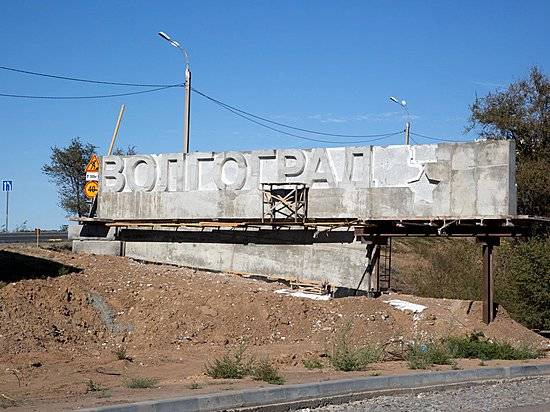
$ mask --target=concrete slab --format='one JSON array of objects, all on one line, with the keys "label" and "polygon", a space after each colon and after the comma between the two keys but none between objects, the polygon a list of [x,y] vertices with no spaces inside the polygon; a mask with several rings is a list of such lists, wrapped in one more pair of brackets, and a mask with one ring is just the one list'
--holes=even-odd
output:
[{"label": "concrete slab", "polygon": [[279,183],[300,182],[309,185],[308,218],[356,218],[360,219],[434,217],[484,217],[516,215],[515,151],[513,142],[500,140],[451,144],[408,146],[376,146],[304,149],[290,149],[238,152],[143,155],[137,156],[109,156],[102,158],[100,193],[98,199],[98,217],[109,219],[213,219],[218,218],[257,219],[262,217],[262,204],[261,183]]},{"label": "concrete slab", "polygon": [[122,241],[108,240],[79,240],[75,239],[72,243],[72,251],[76,253],[84,253],[102,255],[117,256],[121,256],[122,245]]}]

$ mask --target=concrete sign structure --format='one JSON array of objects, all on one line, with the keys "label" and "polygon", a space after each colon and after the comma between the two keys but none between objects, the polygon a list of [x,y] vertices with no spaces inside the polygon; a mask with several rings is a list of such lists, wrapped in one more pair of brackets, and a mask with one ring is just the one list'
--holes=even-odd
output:
[{"label": "concrete sign structure", "polygon": [[309,186],[308,218],[393,219],[442,217],[462,218],[511,216],[516,214],[515,149],[512,141],[495,141],[409,146],[376,146],[332,148],[267,150],[244,152],[236,152],[145,155],[139,156],[106,156],[101,159],[98,217],[106,219],[253,219],[262,216],[262,202],[261,183],[301,182]]},{"label": "concrete sign structure", "polygon": [[147,261],[170,263],[204,269],[307,280],[343,290],[366,291],[373,296],[391,288],[391,238],[402,236],[461,236],[477,238],[483,249],[484,320],[489,323],[494,317],[492,290],[492,251],[501,237],[525,236],[530,234],[531,217],[516,216],[515,149],[513,141],[492,140],[488,141],[446,144],[264,150],[247,152],[236,152],[144,155],[136,156],[106,156],[100,159],[98,206],[96,217],[79,219],[83,225],[72,228],[73,250],[126,256]]}]

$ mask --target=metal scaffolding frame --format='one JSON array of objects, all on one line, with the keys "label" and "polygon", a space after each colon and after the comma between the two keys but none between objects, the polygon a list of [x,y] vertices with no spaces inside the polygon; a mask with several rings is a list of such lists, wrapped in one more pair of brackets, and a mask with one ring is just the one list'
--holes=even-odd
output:
[{"label": "metal scaffolding frame", "polygon": [[262,183],[262,223],[268,222],[272,223],[279,219],[286,221],[291,221],[295,223],[305,223],[307,218],[308,202],[308,188],[306,184],[302,183]]}]

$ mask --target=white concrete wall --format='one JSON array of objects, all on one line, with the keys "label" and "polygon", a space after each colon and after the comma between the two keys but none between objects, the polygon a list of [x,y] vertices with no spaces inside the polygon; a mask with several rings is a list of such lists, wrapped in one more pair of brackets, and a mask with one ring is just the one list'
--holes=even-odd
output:
[{"label": "white concrete wall", "polygon": [[308,218],[330,218],[334,217],[368,219],[374,218],[455,217],[487,217],[516,215],[515,156],[513,141],[486,141],[457,144],[403,146],[269,150],[249,152],[170,154],[139,156],[109,156],[102,159],[98,214],[100,218],[119,219],[200,219],[227,218],[249,219],[260,218],[262,205],[260,188],[261,182],[303,182],[310,186]]}]

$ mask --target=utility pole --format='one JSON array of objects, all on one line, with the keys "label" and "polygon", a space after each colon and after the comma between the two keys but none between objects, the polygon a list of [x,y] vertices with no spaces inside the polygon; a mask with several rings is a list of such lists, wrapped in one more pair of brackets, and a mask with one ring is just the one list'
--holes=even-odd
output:
[{"label": "utility pole", "polygon": [[183,151],[185,154],[189,153],[189,146],[190,117],[191,83],[191,74],[189,60],[189,56],[186,49],[181,46],[177,41],[172,39],[169,35],[162,31],[157,34],[167,41],[174,47],[178,49],[183,55],[185,59],[185,97],[184,120],[184,129],[183,133],[184,143]]},{"label": "utility pole", "polygon": [[404,100],[400,100],[394,96],[390,96],[390,100],[395,103],[399,105],[406,113],[406,116],[407,120],[405,126],[405,145],[409,145],[410,143],[410,114],[407,107],[407,102]]},{"label": "utility pole", "polygon": [[187,62],[185,70],[185,101],[184,124],[184,152],[185,154],[189,153],[189,143],[190,121],[190,111],[191,89],[191,73],[190,68]]}]

